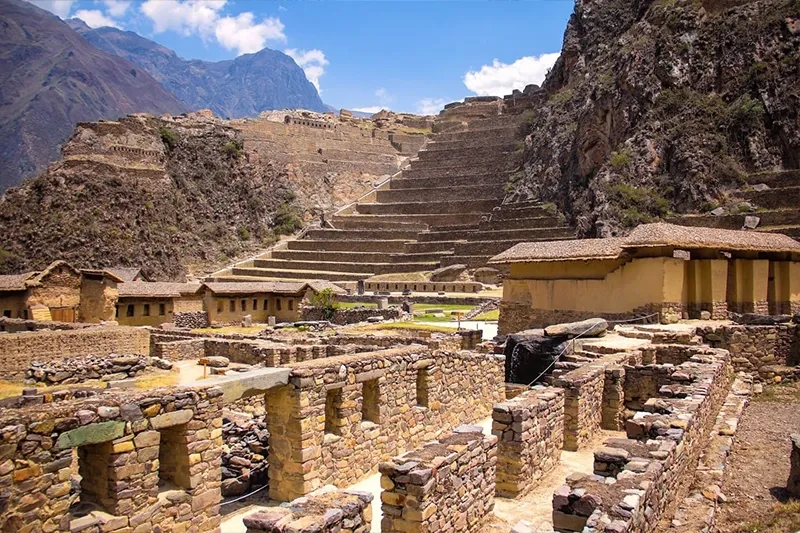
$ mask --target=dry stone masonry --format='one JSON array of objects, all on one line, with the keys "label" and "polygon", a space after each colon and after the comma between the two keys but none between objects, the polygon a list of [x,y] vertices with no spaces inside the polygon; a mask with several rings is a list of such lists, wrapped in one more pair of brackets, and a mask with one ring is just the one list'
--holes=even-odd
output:
[{"label": "dry stone masonry", "polygon": [[494,507],[497,437],[483,435],[480,427],[461,426],[452,434],[380,465],[382,491],[381,496],[383,516],[380,530],[385,533],[421,533],[430,531],[453,532],[475,532],[480,530],[487,516]]}]

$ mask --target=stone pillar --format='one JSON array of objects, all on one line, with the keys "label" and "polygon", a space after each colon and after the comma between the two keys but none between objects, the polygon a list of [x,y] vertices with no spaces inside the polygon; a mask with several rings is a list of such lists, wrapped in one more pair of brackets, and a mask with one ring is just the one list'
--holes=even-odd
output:
[{"label": "stone pillar", "polygon": [[791,439],[792,447],[790,459],[790,473],[787,485],[787,491],[790,497],[800,499],[800,434],[792,434]]},{"label": "stone pillar", "polygon": [[605,377],[603,390],[602,417],[601,427],[607,430],[620,431],[624,430],[624,393],[625,371],[624,367],[612,367],[605,370]]}]

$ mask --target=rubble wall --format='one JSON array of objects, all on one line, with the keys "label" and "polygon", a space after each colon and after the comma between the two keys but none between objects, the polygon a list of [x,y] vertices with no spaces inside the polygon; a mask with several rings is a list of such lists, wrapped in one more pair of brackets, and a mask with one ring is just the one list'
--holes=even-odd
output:
[{"label": "rubble wall", "polygon": [[44,361],[87,356],[104,356],[112,354],[149,354],[149,331],[140,328],[118,327],[100,327],[71,330],[43,330],[23,332],[0,335],[0,373],[10,378],[22,378],[32,361]]},{"label": "rubble wall", "polygon": [[288,501],[328,484],[347,487],[376,469],[379,462],[434,438],[456,426],[480,420],[490,415],[493,405],[504,399],[503,357],[464,351],[434,351],[418,344],[406,347],[303,362],[293,366],[288,385],[267,392],[266,407],[271,438],[270,469],[270,497],[280,501]]},{"label": "rubble wall", "polygon": [[480,427],[465,426],[452,434],[380,465],[382,491],[381,496],[383,516],[380,527],[383,533],[411,533],[432,531],[465,533],[480,531],[485,518],[494,509],[496,463],[497,459],[497,437],[482,435]]},{"label": "rubble wall", "polygon": [[564,391],[558,388],[548,387],[526,391],[513,399],[494,406],[492,414],[492,434],[498,438],[498,449],[496,489],[499,496],[512,498],[531,490],[540,479],[558,464],[564,440]]}]

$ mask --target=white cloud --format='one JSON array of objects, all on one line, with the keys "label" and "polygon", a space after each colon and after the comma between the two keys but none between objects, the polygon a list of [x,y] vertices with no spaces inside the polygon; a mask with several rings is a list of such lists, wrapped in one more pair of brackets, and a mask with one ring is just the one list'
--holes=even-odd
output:
[{"label": "white cloud", "polygon": [[288,55],[303,69],[308,80],[316,87],[317,91],[321,93],[319,79],[324,73],[324,67],[330,64],[321,50],[315,49],[309,50],[287,49],[283,52]]},{"label": "white cloud", "polygon": [[74,0],[28,0],[33,4],[54,14],[64,19],[67,18],[71,10]]},{"label": "white cloud", "polygon": [[380,88],[375,91],[375,95],[378,99],[380,105],[389,110],[389,106],[394,103],[395,99],[394,95],[390,94],[385,88]]},{"label": "white cloud", "polygon": [[379,106],[370,106],[368,107],[353,108],[353,111],[361,112],[365,113],[374,114],[386,108]]},{"label": "white cloud", "polygon": [[254,23],[254,15],[250,12],[244,12],[234,17],[223,17],[216,22],[215,34],[219,43],[228,50],[237,49],[237,55],[257,52],[264,48],[268,40],[286,41],[286,37],[283,32],[284,26],[278,18],[267,18],[258,24]]},{"label": "white cloud", "polygon": [[105,4],[107,13],[111,17],[120,17],[124,15],[130,6],[131,2],[130,0],[102,0],[102,3]]},{"label": "white cloud", "polygon": [[417,103],[417,113],[424,115],[434,115],[439,113],[443,108],[446,103],[444,99],[438,98],[424,98]]},{"label": "white cloud", "polygon": [[542,84],[548,69],[552,67],[560,53],[550,53],[537,56],[525,56],[510,64],[506,64],[495,59],[491,65],[483,65],[479,71],[468,71],[465,75],[463,81],[467,88],[476,94],[482,96],[503,96],[511,93],[513,89],[521,90],[530,83]]},{"label": "white cloud", "polygon": [[117,22],[103,14],[100,10],[78,10],[74,15],[74,17],[81,19],[91,28],[106,27],[111,27],[120,28],[120,26]]},{"label": "white cloud", "polygon": [[187,35],[199,33],[204,39],[213,34],[215,26],[219,18],[219,11],[226,5],[226,0],[147,0],[140,5],[141,12],[152,21],[155,33],[160,33],[171,30]]}]

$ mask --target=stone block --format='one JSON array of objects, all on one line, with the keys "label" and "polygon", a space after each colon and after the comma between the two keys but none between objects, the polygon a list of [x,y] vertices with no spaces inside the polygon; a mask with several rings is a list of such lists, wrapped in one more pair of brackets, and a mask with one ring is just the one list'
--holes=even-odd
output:
[{"label": "stone block", "polygon": [[84,445],[101,443],[113,440],[120,437],[124,434],[125,422],[117,421],[109,421],[90,424],[62,433],[59,437],[56,443],[56,449],[63,449],[72,448]]}]

